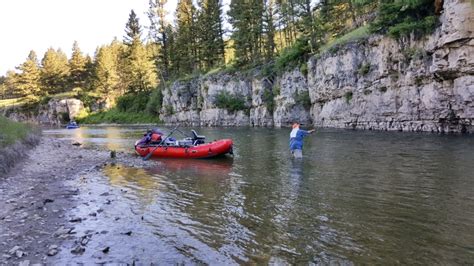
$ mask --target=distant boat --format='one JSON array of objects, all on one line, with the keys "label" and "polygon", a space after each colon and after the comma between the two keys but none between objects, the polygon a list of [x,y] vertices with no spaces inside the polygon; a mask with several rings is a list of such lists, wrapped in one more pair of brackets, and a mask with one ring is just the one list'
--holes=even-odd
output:
[{"label": "distant boat", "polygon": [[79,125],[74,121],[70,122],[69,122],[66,127],[66,129],[74,129],[79,128]]}]

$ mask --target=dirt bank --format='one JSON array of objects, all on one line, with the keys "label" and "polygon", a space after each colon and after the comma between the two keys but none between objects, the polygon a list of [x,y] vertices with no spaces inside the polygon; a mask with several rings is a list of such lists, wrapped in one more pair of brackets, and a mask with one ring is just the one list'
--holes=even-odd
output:
[{"label": "dirt bank", "polygon": [[56,262],[57,254],[64,250],[64,246],[72,246],[77,249],[77,253],[72,250],[67,250],[69,254],[81,254],[84,245],[88,240],[80,239],[78,247],[73,245],[78,241],[74,225],[86,218],[79,218],[69,217],[68,212],[79,207],[81,203],[79,199],[88,196],[83,194],[82,187],[77,185],[84,181],[88,178],[101,175],[103,166],[117,163],[125,166],[146,167],[156,162],[144,161],[130,153],[117,153],[117,159],[110,159],[110,151],[93,149],[87,149],[72,145],[70,141],[60,140],[43,137],[37,147],[31,150],[26,158],[18,162],[14,168],[7,174],[0,177],[0,265],[21,263],[25,265],[39,263],[47,264]]},{"label": "dirt bank", "polygon": [[39,143],[40,139],[39,132],[35,131],[27,136],[24,140],[18,141],[13,144],[3,148],[2,149],[0,145],[0,178],[8,172],[17,162],[21,160],[28,155],[28,151],[35,147]]}]

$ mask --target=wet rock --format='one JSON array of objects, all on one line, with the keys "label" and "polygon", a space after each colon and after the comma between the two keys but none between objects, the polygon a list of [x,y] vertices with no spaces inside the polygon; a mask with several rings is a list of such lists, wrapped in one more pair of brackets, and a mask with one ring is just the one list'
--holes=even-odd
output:
[{"label": "wet rock", "polygon": [[113,150],[111,151],[110,152],[110,158],[115,159],[116,157],[116,152],[117,151]]},{"label": "wet rock", "polygon": [[107,196],[111,195],[107,192],[103,192],[105,193],[100,194],[100,196]]},{"label": "wet rock", "polygon": [[44,199],[43,201],[43,205],[46,205],[47,203],[51,203],[55,201],[52,199],[46,198],[48,199]]},{"label": "wet rock", "polygon": [[129,231],[122,234],[126,235],[131,236],[132,232],[133,231]]},{"label": "wet rock", "polygon": [[15,253],[15,256],[18,258],[23,258],[21,257],[26,256],[26,253],[25,252],[21,250],[17,250]]},{"label": "wet rock", "polygon": [[106,246],[108,247],[101,248],[101,251],[104,253],[108,253],[110,251],[110,247]]},{"label": "wet rock", "polygon": [[20,261],[19,266],[29,266],[30,265],[30,261],[28,260],[26,260],[21,262]]},{"label": "wet rock", "polygon": [[22,248],[19,246],[15,246],[7,252],[11,255],[16,254],[14,253]]},{"label": "wet rock", "polygon": [[86,246],[90,240],[91,236],[92,235],[87,235],[83,236],[80,240],[80,244],[84,246]]},{"label": "wet rock", "polygon": [[83,220],[83,218],[77,217],[75,218],[73,218],[69,220],[69,222],[74,223],[78,222],[82,222]]},{"label": "wet rock", "polygon": [[96,217],[97,215],[97,213],[93,212],[94,213],[90,213],[89,216]]},{"label": "wet rock", "polygon": [[80,245],[76,245],[71,251],[72,254],[79,255],[83,254],[85,252],[85,248],[84,247]]},{"label": "wet rock", "polygon": [[47,253],[48,256],[54,256],[59,252],[58,247],[57,245],[51,245]]},{"label": "wet rock", "polygon": [[76,146],[80,146],[83,144],[77,141],[73,141],[72,144],[72,145]]},{"label": "wet rock", "polygon": [[60,228],[55,232],[53,234],[54,237],[58,237],[64,235],[70,234],[74,228],[66,228],[62,227]]}]

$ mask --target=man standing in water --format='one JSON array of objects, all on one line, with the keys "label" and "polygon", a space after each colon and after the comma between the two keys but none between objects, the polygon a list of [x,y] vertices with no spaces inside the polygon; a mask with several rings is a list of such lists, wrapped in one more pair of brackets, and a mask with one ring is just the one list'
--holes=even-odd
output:
[{"label": "man standing in water", "polygon": [[298,122],[294,122],[292,126],[292,130],[290,134],[290,150],[292,154],[295,158],[302,158],[303,138],[307,135],[312,133],[315,131],[314,129],[306,131],[307,130],[303,130],[299,129],[300,125]]}]

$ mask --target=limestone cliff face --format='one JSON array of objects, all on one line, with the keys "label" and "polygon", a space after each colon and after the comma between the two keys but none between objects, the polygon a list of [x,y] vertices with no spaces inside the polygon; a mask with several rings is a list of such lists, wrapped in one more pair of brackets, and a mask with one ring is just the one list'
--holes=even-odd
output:
[{"label": "limestone cliff face", "polygon": [[445,10],[440,19],[442,24],[434,34],[423,40],[405,39],[397,41],[387,37],[373,37],[364,42],[347,45],[333,54],[325,54],[318,58],[312,58],[309,63],[308,83],[312,104],[312,116],[315,125],[319,126],[390,130],[442,132],[447,131],[472,131],[474,112],[474,42],[473,38],[474,20],[472,5],[467,1],[445,1]]},{"label": "limestone cliff face", "polygon": [[[161,116],[165,123],[178,123],[207,126],[286,126],[292,121],[297,120],[317,126],[385,130],[444,132],[473,132],[474,105],[474,9],[469,0],[445,0],[440,20],[441,24],[433,34],[420,40],[413,37],[395,40],[388,37],[374,36],[369,39],[349,44],[341,48],[310,59],[308,63],[308,73],[303,73],[298,69],[292,69],[276,77],[264,77],[256,71],[252,74],[217,74],[195,78],[188,81],[176,82],[165,91]],[[246,109],[232,112],[217,107],[216,102],[217,95],[224,91],[229,95],[245,100]]]},{"label": "limestone cliff face", "polygon": [[74,119],[84,108],[83,102],[77,99],[70,98],[72,99],[51,99],[47,104],[43,105],[28,106],[26,110],[24,106],[12,107],[0,110],[0,113],[16,121],[26,121],[39,124],[48,125],[60,125],[65,123],[69,119]]}]

